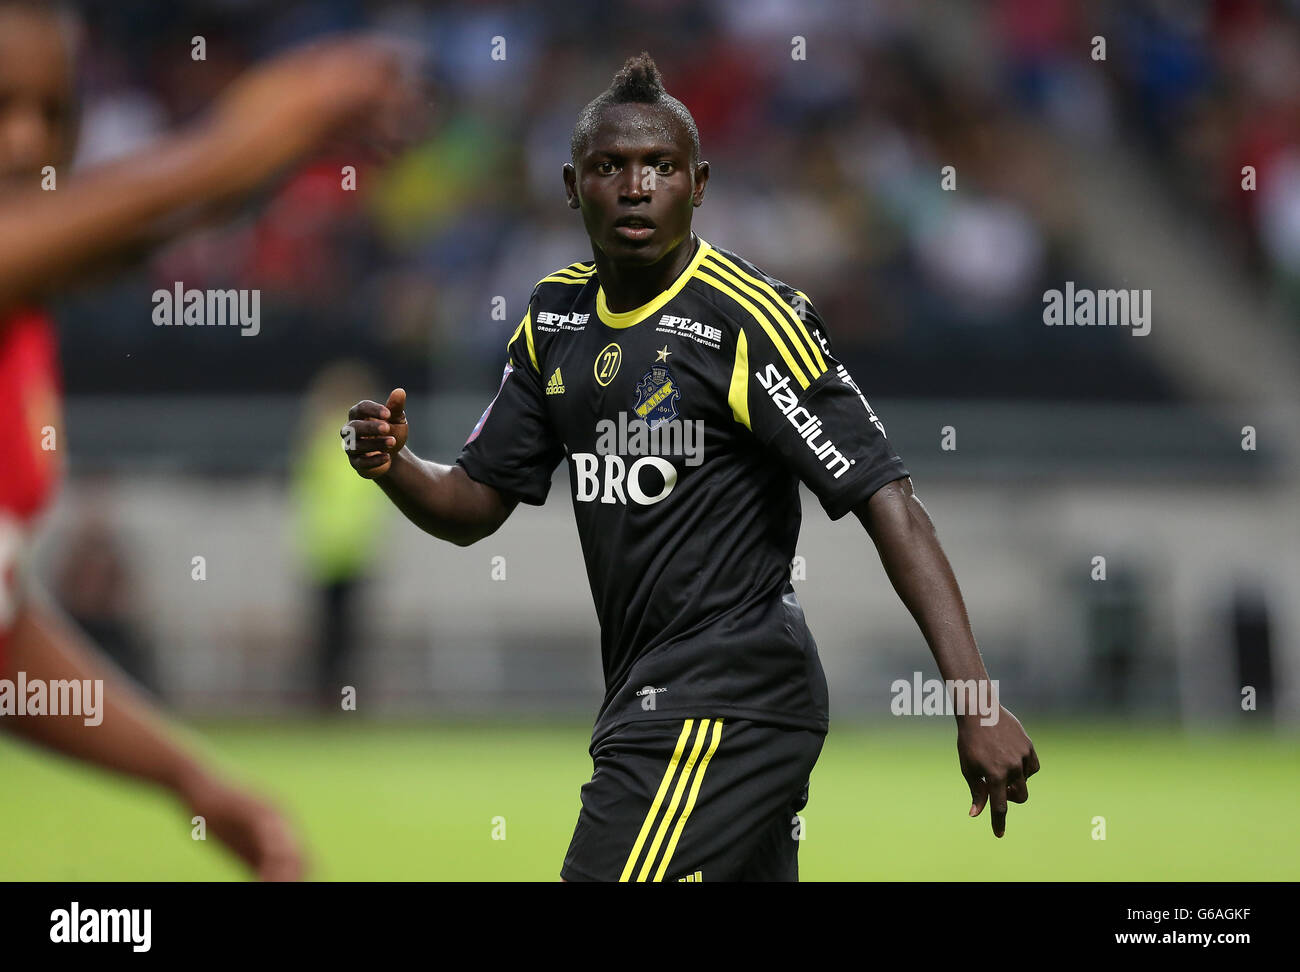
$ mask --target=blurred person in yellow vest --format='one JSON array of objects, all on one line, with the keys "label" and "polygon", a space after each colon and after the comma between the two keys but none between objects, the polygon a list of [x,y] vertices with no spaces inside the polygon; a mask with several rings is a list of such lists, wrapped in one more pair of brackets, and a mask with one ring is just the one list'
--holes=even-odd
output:
[{"label": "blurred person in yellow vest", "polygon": [[290,490],[296,546],[311,591],[315,621],[315,695],[322,708],[338,708],[345,685],[355,686],[359,591],[366,581],[389,515],[386,498],[339,461],[339,425],[335,416],[356,398],[356,390],[374,383],[374,373],[361,362],[342,360],[326,366],[313,381],[306,394],[300,434],[293,440],[299,444],[290,461]]}]

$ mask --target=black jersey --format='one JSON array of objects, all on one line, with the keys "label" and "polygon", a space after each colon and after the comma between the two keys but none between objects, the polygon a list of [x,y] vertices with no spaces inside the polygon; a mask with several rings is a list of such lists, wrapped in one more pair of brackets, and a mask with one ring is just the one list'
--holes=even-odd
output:
[{"label": "black jersey", "polygon": [[825,675],[789,577],[801,520],[799,482],[807,484],[833,519],[841,518],[886,483],[909,475],[860,389],[833,355],[825,325],[808,297],[736,255],[697,237],[693,259],[671,286],[639,309],[611,312],[592,263],[576,263],[541,279],[511,340],[501,386],[456,459],[471,477],[532,505],[544,503],[556,465],[567,458],[576,522],[599,622],[606,693],[593,731],[593,746],[611,729],[629,721],[712,714],[826,731],[829,713]]}]

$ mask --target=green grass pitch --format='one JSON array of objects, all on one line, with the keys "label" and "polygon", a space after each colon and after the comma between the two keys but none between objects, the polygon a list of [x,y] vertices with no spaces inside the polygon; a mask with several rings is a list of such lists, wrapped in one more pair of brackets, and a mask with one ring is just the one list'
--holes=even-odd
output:
[{"label": "green grass pitch", "polygon": [[[800,860],[803,880],[1279,880],[1300,880],[1300,830],[1295,809],[1300,789],[1300,750],[1294,737],[1268,731],[1191,735],[1171,730],[1028,723],[1044,769],[1030,781],[1030,803],[1010,806],[1007,836],[994,840],[987,816],[967,819],[968,792],[958,772],[953,727],[911,720],[863,726],[835,723],[812,779]],[[587,726],[475,724],[370,724],[339,717],[327,723],[201,724],[197,731],[209,752],[240,778],[279,800],[299,825],[312,858],[311,878],[323,880],[555,881],[578,813],[580,787],[590,775]],[[224,880],[244,878],[244,871],[214,842],[192,841],[188,816],[166,796],[2,740],[0,744],[0,880]],[[1093,840],[1093,817],[1105,817],[1106,840]],[[504,818],[505,840],[493,839],[494,818]]]}]

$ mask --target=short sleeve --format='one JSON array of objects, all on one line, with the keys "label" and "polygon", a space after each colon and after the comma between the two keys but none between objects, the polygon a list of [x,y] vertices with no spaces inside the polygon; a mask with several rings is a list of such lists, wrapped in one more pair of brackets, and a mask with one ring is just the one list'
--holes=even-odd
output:
[{"label": "short sleeve", "polygon": [[865,501],[884,484],[910,475],[886,436],[884,426],[857,383],[833,353],[825,324],[806,296],[794,290],[778,300],[775,296],[744,322],[738,334],[731,392],[732,409],[736,419],[749,427],[766,450],[793,471],[818,498],[831,519],[838,519]]},{"label": "short sleeve", "polygon": [[548,495],[554,470],[564,455],[563,445],[557,439],[546,415],[543,388],[537,368],[531,321],[533,305],[531,300],[528,311],[507,346],[508,356],[498,390],[471,432],[456,461],[471,478],[533,505],[541,505]]}]

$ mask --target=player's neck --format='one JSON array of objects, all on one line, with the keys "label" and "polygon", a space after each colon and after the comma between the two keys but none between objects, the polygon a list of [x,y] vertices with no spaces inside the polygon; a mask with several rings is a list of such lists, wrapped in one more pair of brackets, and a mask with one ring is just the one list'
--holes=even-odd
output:
[{"label": "player's neck", "polygon": [[597,277],[609,309],[617,313],[633,310],[652,300],[669,287],[683,273],[695,254],[699,242],[693,231],[685,240],[656,263],[648,266],[631,266],[616,264],[598,250],[593,251]]}]

